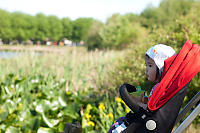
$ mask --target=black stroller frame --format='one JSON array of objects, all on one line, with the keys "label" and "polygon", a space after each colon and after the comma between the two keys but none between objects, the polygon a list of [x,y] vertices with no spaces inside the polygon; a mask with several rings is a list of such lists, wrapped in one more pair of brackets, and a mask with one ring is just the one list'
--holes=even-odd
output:
[{"label": "black stroller frame", "polygon": [[[174,132],[175,133],[179,133],[184,131],[200,113],[200,102],[196,107],[183,122],[179,125]],[[180,112],[176,120],[175,124],[177,124],[186,114],[187,113],[190,111],[193,106],[197,104],[200,100],[200,90],[188,103]]]},{"label": "black stroller frame", "polygon": [[[136,91],[135,87],[129,84],[124,84],[119,88],[120,95],[122,99],[133,112],[140,116],[139,120],[134,121],[132,120],[128,122],[128,128],[121,132],[124,133],[144,133],[148,132],[159,133],[166,133],[171,132],[175,124],[179,123],[183,118],[192,108],[195,105],[200,101],[200,91],[196,94],[180,112],[179,111],[181,107],[183,101],[186,94],[186,92],[190,82],[183,87],[183,88],[158,110],[152,112],[150,111],[142,105],[138,103],[138,102],[134,100],[130,93]],[[187,117],[175,130],[174,133],[179,133],[183,132],[200,113],[200,102],[196,107]],[[151,121],[156,123],[156,128],[150,131],[147,127],[147,123]],[[135,119],[134,116],[133,119]]]}]

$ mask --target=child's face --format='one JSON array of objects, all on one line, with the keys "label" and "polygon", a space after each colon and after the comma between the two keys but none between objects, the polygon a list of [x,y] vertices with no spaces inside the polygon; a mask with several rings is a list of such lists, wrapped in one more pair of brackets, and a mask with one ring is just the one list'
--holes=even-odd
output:
[{"label": "child's face", "polygon": [[146,56],[145,57],[146,71],[146,76],[149,81],[156,82],[157,78],[157,75],[156,77],[157,73],[157,67],[155,63],[150,57]]}]

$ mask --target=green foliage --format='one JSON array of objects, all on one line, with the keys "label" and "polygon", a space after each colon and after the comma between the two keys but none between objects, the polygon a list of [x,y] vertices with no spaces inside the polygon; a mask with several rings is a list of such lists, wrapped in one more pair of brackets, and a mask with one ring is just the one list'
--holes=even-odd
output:
[{"label": "green foliage", "polygon": [[164,20],[165,21],[163,17],[165,17],[166,19],[165,13],[161,10],[159,8],[149,7],[145,9],[141,14],[141,25],[147,28],[153,29],[151,28],[156,27],[162,24],[163,24]]},{"label": "green foliage", "polygon": [[88,31],[90,28],[93,22],[93,19],[91,18],[79,18],[74,21],[73,22],[73,30],[72,39],[74,42],[85,41],[86,41],[87,37]]},{"label": "green foliage", "polygon": [[126,46],[131,43],[136,43],[143,30],[141,26],[137,23],[133,23],[130,21],[125,17],[118,15],[120,14],[115,14],[110,18],[108,19],[107,23],[104,28],[100,31],[100,35],[102,39],[102,47],[107,48],[115,48],[119,49],[125,46]]},{"label": "green foliage", "polygon": [[0,14],[1,19],[0,20],[0,38],[4,40],[2,41],[8,42],[8,41],[13,39],[13,33],[11,27],[11,17],[10,13],[0,9],[0,12],[1,16]]},{"label": "green foliage", "polygon": [[46,16],[40,13],[41,14],[37,14],[36,17],[37,27],[37,31],[35,35],[35,38],[33,39],[41,41],[44,40],[48,39],[49,35],[50,35],[49,30],[50,28],[48,24],[48,19],[47,21]]},{"label": "green foliage", "polygon": [[200,21],[199,16],[199,8],[200,2],[196,3],[194,3],[193,8],[189,11],[187,15],[181,16],[180,17],[176,19],[176,21],[172,23],[167,26],[164,26],[160,28],[156,29],[155,28],[149,38],[149,40],[154,41],[154,43],[163,43],[171,46],[176,48],[176,47],[180,48],[185,42],[187,39],[192,40],[193,43],[195,43],[199,44],[200,42],[199,35],[200,31],[199,26]]},{"label": "green foliage", "polygon": [[9,41],[13,40],[17,40],[20,42],[29,40],[38,41],[48,41],[46,40],[50,39],[53,41],[59,41],[63,39],[64,38],[70,39],[75,42],[86,41],[88,36],[88,31],[92,24],[94,20],[91,18],[80,18],[74,21],[73,21],[68,18],[59,19],[58,17],[54,16],[45,16],[44,14],[40,13],[35,16],[31,16],[20,12],[16,12],[10,13],[6,11],[2,10],[0,10],[0,29],[1,27],[0,34],[0,38],[3,39],[4,43],[9,43]]},{"label": "green foliage", "polygon": [[60,19],[55,16],[48,16],[47,18],[49,27],[50,27],[49,31],[50,35],[49,35],[51,38],[51,40],[56,41],[58,41],[62,39],[63,35],[63,27],[62,22],[59,20]]},{"label": "green foliage", "polygon": [[[120,57],[122,58],[119,58],[118,62],[120,62],[113,70],[111,75],[115,77],[114,80],[112,77],[109,81],[110,85],[111,83],[115,89],[120,87],[123,83],[128,83],[136,86],[140,86],[143,88],[141,89],[149,92],[151,89],[153,85],[151,82],[147,81],[145,74],[145,67],[144,56],[146,51],[150,46],[151,45],[139,44],[141,45],[134,46],[124,51],[123,56]],[[116,89],[115,91],[117,91]]]},{"label": "green foliage", "polygon": [[[91,89],[87,91],[80,90],[76,92],[68,91],[65,90],[66,86],[66,81],[62,80],[58,81],[52,76],[45,77],[42,75],[26,75],[25,77],[21,77],[14,74],[10,74],[1,79],[0,85],[1,93],[0,100],[1,98],[0,115],[0,132],[29,132],[33,133],[46,132],[52,132],[52,133],[64,131],[64,126],[61,125],[67,122],[79,122],[81,123],[85,133],[94,130],[106,132],[109,128],[113,121],[113,120],[122,115],[125,115],[125,105],[122,103],[114,101],[114,97],[112,100],[108,100],[108,96],[104,95],[94,96],[95,91]],[[119,108],[120,112],[115,112],[115,108]]]},{"label": "green foliage", "polygon": [[34,37],[35,31],[36,31],[34,25],[35,24],[33,19],[32,16],[28,15],[18,12],[15,12],[11,14],[11,21],[10,19],[11,23],[12,31],[14,33],[12,39],[17,40],[20,42],[25,41],[31,38],[32,37]]},{"label": "green foliage", "polygon": [[99,22],[100,21],[97,21],[93,22],[93,24],[90,28],[88,32],[88,36],[86,42],[86,43],[88,50],[94,49],[96,48],[100,48],[98,49],[102,48],[102,39],[99,33],[99,32],[103,27],[104,26],[103,23]]},{"label": "green foliage", "polygon": [[72,39],[72,35],[73,29],[72,20],[71,20],[68,18],[64,18],[60,21],[62,21],[63,29],[63,37],[68,39]]},{"label": "green foliage", "polygon": [[164,27],[169,24],[176,20],[178,18],[183,15],[183,16],[187,14],[190,10],[192,7],[193,2],[194,4],[194,0],[178,0],[180,1],[174,0],[162,0],[159,7],[158,8],[152,7],[150,6],[145,9],[141,14],[141,23],[144,27],[152,29],[155,28],[162,26],[164,26]]}]

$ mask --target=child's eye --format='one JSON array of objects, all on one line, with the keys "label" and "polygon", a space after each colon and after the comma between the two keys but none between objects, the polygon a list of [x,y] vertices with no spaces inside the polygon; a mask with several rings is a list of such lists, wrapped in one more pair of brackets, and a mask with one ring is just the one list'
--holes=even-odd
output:
[{"label": "child's eye", "polygon": [[152,67],[152,65],[149,65],[149,67]]}]

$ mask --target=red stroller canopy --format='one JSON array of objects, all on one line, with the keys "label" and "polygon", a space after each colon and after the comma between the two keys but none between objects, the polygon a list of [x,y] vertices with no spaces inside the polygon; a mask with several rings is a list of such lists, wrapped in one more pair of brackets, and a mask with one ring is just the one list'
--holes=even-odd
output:
[{"label": "red stroller canopy", "polygon": [[193,43],[189,40],[188,40],[181,49],[179,53],[169,58],[164,61],[164,67],[162,75],[162,79],[160,83],[150,98],[148,104],[148,109],[152,111],[158,109],[163,105],[171,98],[189,82],[199,71],[200,69],[200,47],[196,44],[191,44]]}]

